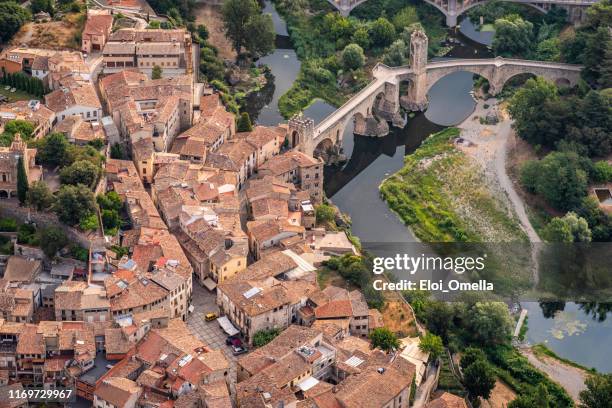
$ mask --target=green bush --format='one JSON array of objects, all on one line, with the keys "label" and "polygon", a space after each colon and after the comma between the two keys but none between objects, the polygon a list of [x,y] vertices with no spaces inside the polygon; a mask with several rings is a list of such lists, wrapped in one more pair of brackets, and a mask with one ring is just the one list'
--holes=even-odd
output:
[{"label": "green bush", "polygon": [[270,342],[281,333],[281,329],[271,329],[259,331],[254,335],[253,340],[253,345],[258,348],[264,346]]},{"label": "green bush", "polygon": [[0,221],[0,231],[5,232],[13,232],[17,231],[17,227],[18,225],[16,220],[11,218],[1,218]]}]

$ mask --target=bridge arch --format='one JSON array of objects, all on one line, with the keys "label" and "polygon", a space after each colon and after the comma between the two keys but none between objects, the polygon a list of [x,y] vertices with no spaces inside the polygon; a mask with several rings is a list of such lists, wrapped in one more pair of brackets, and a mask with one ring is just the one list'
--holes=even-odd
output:
[{"label": "bridge arch", "polygon": [[[475,7],[483,5],[487,3],[487,1],[478,1],[468,5],[465,7],[459,9],[456,16],[458,17],[462,15],[466,12]],[[525,5],[535,9],[541,12],[541,13],[545,14],[549,11],[537,3],[532,3],[524,1],[513,1],[516,3]],[[440,10],[445,14],[447,13],[440,8],[436,7]],[[426,0],[427,3],[431,4],[429,0]],[[509,1],[507,0],[500,0],[503,1]],[[512,0],[508,2],[513,2]]]},{"label": "bridge arch", "polygon": [[481,67],[476,67],[457,66],[453,67],[449,67],[442,69],[429,71],[427,77],[427,81],[426,92],[429,93],[430,89],[439,81],[447,76],[456,72],[468,72],[481,77],[488,81],[490,86],[493,86],[493,72],[489,69],[484,69]]},{"label": "bridge arch", "polygon": [[315,148],[314,149],[313,153],[313,157],[318,157],[316,158],[322,157],[324,158],[330,152],[332,152],[335,146],[336,145],[334,141],[328,137],[325,137],[323,140],[319,141]]}]

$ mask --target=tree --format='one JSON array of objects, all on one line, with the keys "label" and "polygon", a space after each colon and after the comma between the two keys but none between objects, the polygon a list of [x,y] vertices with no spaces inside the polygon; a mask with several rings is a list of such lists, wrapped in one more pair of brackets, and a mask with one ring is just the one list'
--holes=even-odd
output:
[{"label": "tree", "polygon": [[431,301],[426,304],[424,314],[428,329],[433,333],[439,335],[446,344],[448,341],[450,332],[453,325],[454,311],[452,307],[447,302]]},{"label": "tree", "polygon": [[495,21],[495,33],[492,46],[496,54],[509,57],[526,56],[531,50],[533,46],[533,23],[523,20],[518,14],[511,14]]},{"label": "tree", "polygon": [[118,143],[114,143],[111,147],[110,154],[111,158],[114,159],[125,160],[127,156],[125,152],[125,150],[122,144]]},{"label": "tree", "polygon": [[392,67],[404,65],[406,62],[406,57],[408,52],[408,48],[403,40],[395,40],[387,50],[382,61],[387,65]]},{"label": "tree", "polygon": [[29,206],[39,211],[43,211],[49,208],[53,203],[54,199],[53,195],[44,181],[35,181],[30,187],[27,193],[26,201]]},{"label": "tree", "polygon": [[197,27],[197,32],[200,39],[204,41],[208,40],[209,36],[209,32],[205,25],[199,24]]},{"label": "tree", "polygon": [[120,196],[114,191],[111,191],[105,194],[101,194],[96,197],[96,199],[100,208],[109,210],[120,211],[123,206],[123,202]]},{"label": "tree", "polygon": [[391,351],[399,348],[400,344],[399,340],[395,334],[385,327],[381,327],[375,329],[371,332],[369,336],[371,340],[372,347],[379,348],[384,351]]},{"label": "tree", "polygon": [[419,22],[419,18],[415,6],[408,6],[399,11],[392,19],[394,25],[397,32],[401,32],[404,28]]},{"label": "tree", "polygon": [[562,210],[571,210],[578,207],[586,193],[588,178],[587,172],[590,168],[590,161],[579,157],[576,153],[554,152],[539,161],[527,162],[521,170],[521,183],[529,190],[542,195],[547,202],[556,208]]},{"label": "tree", "polygon": [[248,21],[245,28],[246,33],[245,46],[246,50],[254,57],[258,58],[272,52],[275,48],[275,44],[276,34],[272,18],[270,14],[254,14]]},{"label": "tree", "polygon": [[161,79],[163,71],[161,67],[157,65],[155,65],[152,69],[152,79]]},{"label": "tree", "polygon": [[474,305],[466,310],[464,318],[467,331],[471,333],[472,339],[482,345],[488,345],[503,344],[509,340],[513,326],[513,322],[510,316],[507,306],[501,302],[476,302]]},{"label": "tree", "polygon": [[541,77],[527,80],[524,86],[515,93],[509,102],[508,110],[514,120],[514,127],[521,138],[532,144],[550,144],[540,134],[543,128],[537,120],[542,113],[542,107],[545,103],[558,100],[558,95],[555,85]]},{"label": "tree", "polygon": [[62,169],[60,173],[60,179],[63,184],[70,184],[74,185],[81,184],[93,188],[97,182],[100,174],[100,168],[90,161],[81,160],[83,161],[77,161],[69,166]]},{"label": "tree", "polygon": [[253,345],[257,348],[261,347],[269,343],[281,333],[281,329],[272,329],[268,330],[261,330],[255,333],[253,337]]},{"label": "tree", "polygon": [[240,132],[249,132],[253,129],[249,114],[248,112],[242,112],[238,120],[237,127],[237,131]]},{"label": "tree", "polygon": [[550,404],[548,390],[544,384],[540,383],[532,393],[525,395],[525,394],[517,396],[518,397],[509,403],[508,408],[549,408]]},{"label": "tree", "polygon": [[602,89],[612,88],[612,41],[608,41],[607,44],[605,54],[601,66],[600,70],[599,85]]},{"label": "tree", "polygon": [[71,226],[78,224],[82,220],[96,212],[96,205],[94,196],[91,190],[87,186],[81,185],[64,185],[59,190],[56,201],[54,205],[54,210],[61,222]]},{"label": "tree", "polygon": [[24,164],[23,158],[20,156],[18,160],[17,167],[17,193],[18,199],[21,205],[25,204],[27,196],[29,185],[27,175]]},{"label": "tree", "polygon": [[41,229],[39,233],[40,235],[39,242],[40,240],[40,246],[43,251],[49,258],[53,258],[59,250],[63,248],[68,242],[65,234],[61,228],[53,226]]},{"label": "tree", "polygon": [[345,69],[350,70],[355,70],[361,68],[365,63],[365,56],[362,47],[357,44],[352,43],[346,46],[342,52],[342,63]]},{"label": "tree", "polygon": [[389,45],[394,41],[396,34],[395,28],[392,23],[385,18],[384,17],[380,17],[373,23],[370,29],[370,37],[374,45],[380,47],[385,47]]},{"label": "tree", "polygon": [[84,231],[94,231],[98,229],[99,227],[99,223],[97,215],[94,213],[92,213],[80,220],[79,224],[79,228]]},{"label": "tree", "polygon": [[28,141],[31,137],[35,127],[31,122],[24,120],[14,119],[16,120],[11,120],[7,122],[5,126],[4,131],[14,136],[18,132],[23,140]]},{"label": "tree", "polygon": [[320,225],[323,224],[327,224],[335,222],[335,217],[336,213],[335,208],[327,204],[319,204],[315,209],[316,223]]},{"label": "tree", "polygon": [[222,10],[222,19],[223,17],[225,31],[227,35],[231,40],[234,48],[238,54],[240,54],[244,45],[247,41],[248,32],[247,28],[250,18],[260,12],[259,6],[255,0],[227,0],[223,3]]},{"label": "tree", "polygon": [[32,0],[30,6],[32,13],[35,14],[39,12],[46,12],[50,14],[52,16],[54,12],[53,2],[50,0]]},{"label": "tree", "polygon": [[20,28],[24,24],[31,19],[31,13],[25,8],[13,1],[6,1],[4,2],[0,2],[0,27],[3,27],[0,31],[0,40],[4,43],[9,41]]},{"label": "tree", "polygon": [[121,226],[122,222],[118,212],[115,210],[104,209],[102,212],[102,221],[104,228],[109,230],[118,228]]},{"label": "tree", "polygon": [[546,240],[550,242],[570,243],[575,242],[591,242],[592,238],[592,235],[587,222],[584,218],[578,217],[576,213],[572,212],[568,212],[564,217],[556,217],[551,220],[548,225],[544,228],[543,235]]},{"label": "tree", "polygon": [[363,48],[364,49],[369,49],[371,42],[369,35],[368,29],[364,26],[362,26],[357,29],[354,33],[351,38],[351,42],[356,44]]},{"label": "tree", "polygon": [[606,60],[604,57],[612,40],[610,40],[609,28],[605,26],[601,26],[592,34],[588,35],[583,52],[582,62],[585,64],[582,74],[583,78],[592,84],[597,84],[603,71],[609,70],[609,67],[604,68],[603,64]]},{"label": "tree", "polygon": [[581,403],[579,408],[612,408],[612,374],[594,374],[585,380],[586,389],[580,392],[579,396]]},{"label": "tree", "polygon": [[60,133],[52,133],[43,139],[38,146],[37,158],[42,163],[54,166],[67,164],[68,158],[68,148],[69,144],[64,135]]},{"label": "tree", "polygon": [[496,379],[494,371],[488,362],[481,360],[477,360],[466,368],[463,373],[464,375],[464,384],[469,393],[470,397],[473,401],[480,397],[487,399],[489,398],[491,392],[495,386]]},{"label": "tree", "polygon": [[431,333],[427,333],[420,339],[419,348],[422,351],[430,354],[430,360],[436,361],[444,352],[444,346],[441,338],[436,335]]},{"label": "tree", "polygon": [[464,371],[471,365],[477,361],[486,361],[487,359],[485,353],[481,349],[472,347],[467,347],[462,353],[460,364],[461,369]]}]

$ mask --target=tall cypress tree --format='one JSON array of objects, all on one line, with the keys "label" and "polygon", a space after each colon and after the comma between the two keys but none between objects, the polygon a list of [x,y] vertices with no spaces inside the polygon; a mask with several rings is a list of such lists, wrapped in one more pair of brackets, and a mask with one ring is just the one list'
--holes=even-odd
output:
[{"label": "tall cypress tree", "polygon": [[24,204],[26,200],[27,192],[29,188],[26,171],[25,168],[23,158],[19,157],[17,165],[17,193],[20,204]]}]

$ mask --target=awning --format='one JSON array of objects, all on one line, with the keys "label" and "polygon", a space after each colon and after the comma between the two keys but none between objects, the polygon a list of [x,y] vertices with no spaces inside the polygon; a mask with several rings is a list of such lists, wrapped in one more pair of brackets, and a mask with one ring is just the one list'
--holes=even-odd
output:
[{"label": "awning", "polygon": [[231,322],[226,316],[222,316],[217,319],[218,322],[222,329],[230,336],[231,336],[235,335],[239,333],[239,330],[235,328],[233,324]]},{"label": "awning", "polygon": [[217,286],[215,282],[211,279],[210,278],[206,278],[203,282],[203,284],[209,291],[213,291],[216,287]]}]

